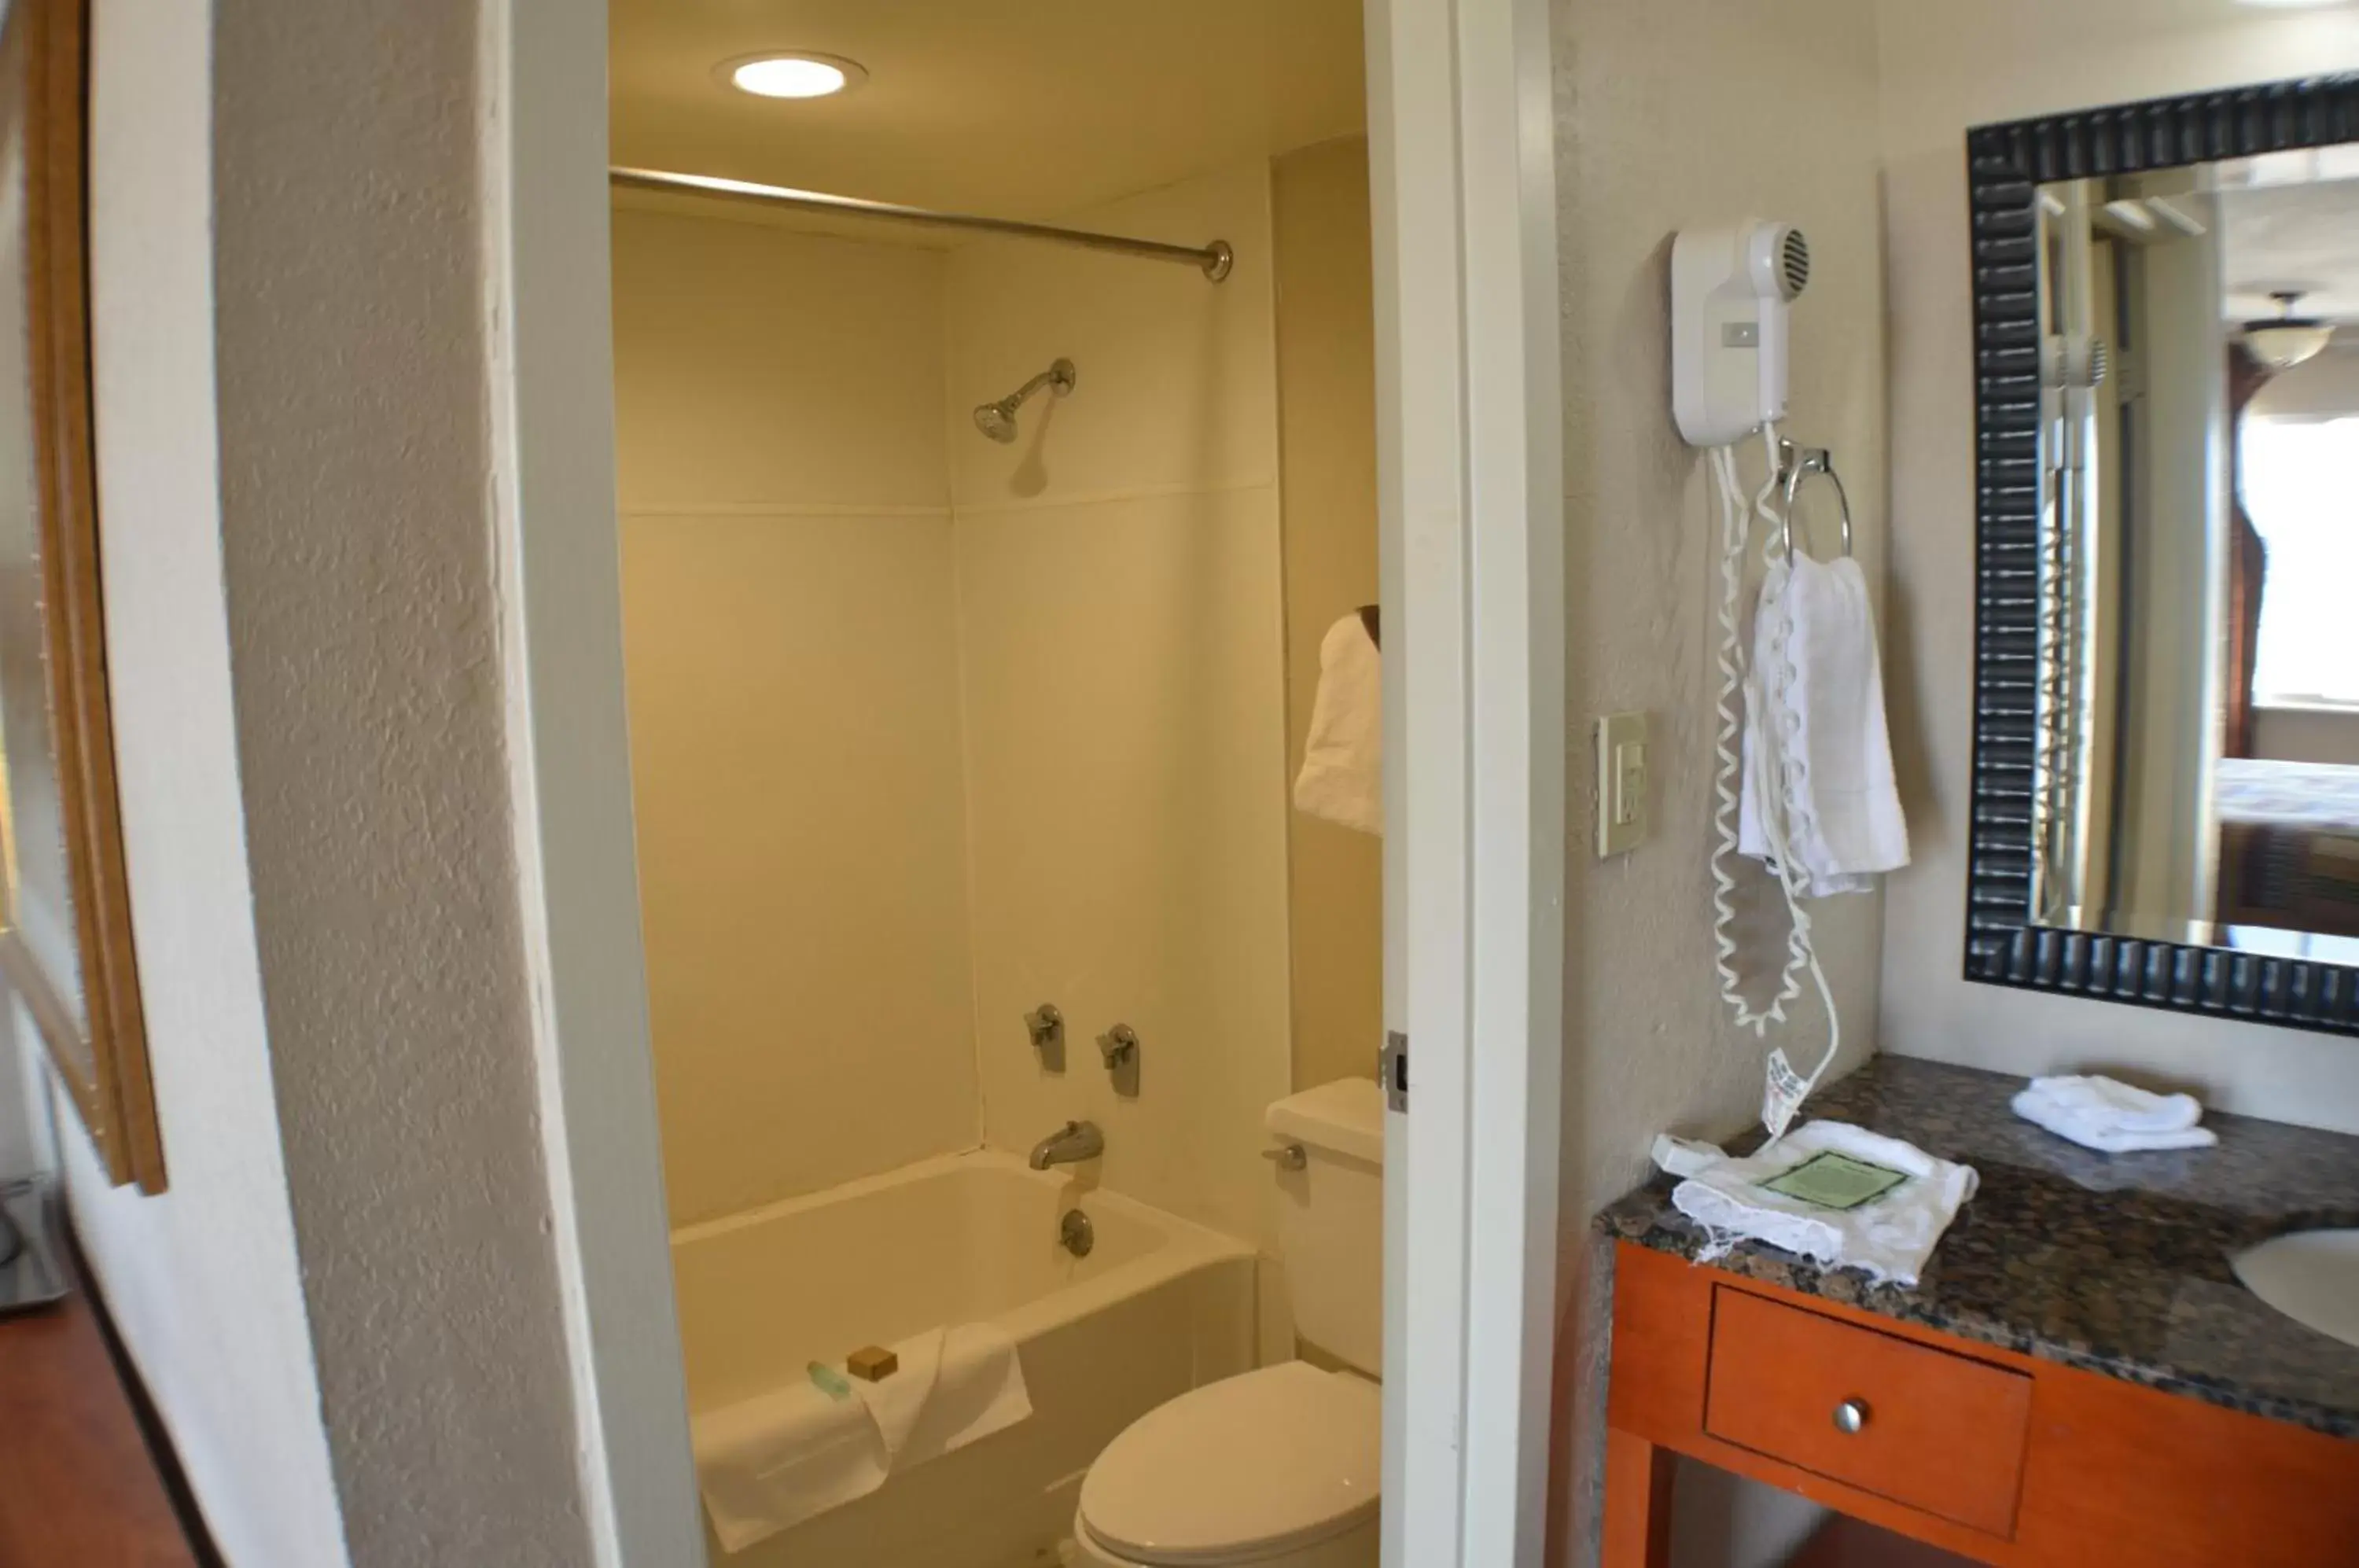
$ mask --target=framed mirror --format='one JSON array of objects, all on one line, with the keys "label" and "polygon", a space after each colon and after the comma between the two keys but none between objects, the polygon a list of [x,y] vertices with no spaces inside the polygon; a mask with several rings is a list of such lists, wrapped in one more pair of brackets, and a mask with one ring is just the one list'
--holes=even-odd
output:
[{"label": "framed mirror", "polygon": [[1977,695],[1966,968],[1971,979],[2359,1033],[2359,77],[2275,84],[1980,128],[1968,135],[1977,391]]},{"label": "framed mirror", "polygon": [[15,0],[0,30],[0,971],[38,1029],[49,1056],[114,1181],[161,1192],[166,1180],[133,953],[106,681],[92,442],[85,230],[87,12],[83,0]]}]

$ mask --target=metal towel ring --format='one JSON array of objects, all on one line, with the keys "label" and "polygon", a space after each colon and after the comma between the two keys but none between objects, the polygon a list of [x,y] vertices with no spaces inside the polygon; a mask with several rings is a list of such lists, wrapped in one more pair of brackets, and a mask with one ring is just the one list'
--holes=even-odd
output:
[{"label": "metal towel ring", "polygon": [[1796,496],[1805,478],[1822,474],[1834,484],[1841,506],[1842,550],[1845,558],[1853,554],[1853,519],[1846,489],[1832,464],[1831,452],[1827,448],[1800,448],[1789,440],[1779,439],[1779,478],[1784,502],[1784,548],[1789,560],[1796,550],[1793,517]]}]

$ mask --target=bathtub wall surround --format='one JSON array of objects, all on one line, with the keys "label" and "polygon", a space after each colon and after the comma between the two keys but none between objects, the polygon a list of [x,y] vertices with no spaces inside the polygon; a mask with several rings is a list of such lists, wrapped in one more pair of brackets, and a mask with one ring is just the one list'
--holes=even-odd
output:
[{"label": "bathtub wall surround", "polygon": [[[673,1244],[692,1421],[706,1428],[717,1413],[799,1384],[813,1360],[839,1365],[853,1346],[892,1344],[940,1324],[992,1323],[1015,1341],[1033,1412],[988,1441],[892,1475],[882,1488],[725,1558],[709,1540],[712,1562],[747,1568],[844,1562],[942,1568],[998,1568],[1071,1531],[1082,1472],[1130,1422],[1183,1392],[1255,1365],[1255,1257],[1249,1245],[1104,1190],[1087,1190],[1065,1171],[1032,1172],[1018,1157],[989,1150],[948,1157],[677,1232]],[[1077,1209],[1089,1218],[1095,1245],[1079,1259],[1055,1244],[1060,1215]],[[831,1289],[810,1290],[813,1259],[825,1259]]]},{"label": "bathtub wall surround", "polygon": [[[1235,245],[1236,270],[1215,289],[1192,273],[1075,250],[995,240],[959,247],[948,259],[951,463],[957,545],[978,1028],[986,1138],[993,1147],[1018,1150],[1070,1119],[1103,1127],[1107,1187],[1273,1251],[1270,1172],[1259,1156],[1263,1109],[1290,1090],[1285,679],[1268,164],[1257,160],[1075,215],[1079,225],[1125,233],[1222,234]],[[1003,390],[1038,369],[1045,351],[1071,357],[1082,378],[1072,397],[1028,405],[1019,439],[1005,446],[976,437],[969,414],[978,390]],[[1121,1020],[1142,1040],[1139,1094],[1120,1094],[1089,1042]],[[1061,1007],[1071,1040],[1063,1074],[1042,1071],[1021,1021],[1044,997]]]},{"label": "bathtub wall surround", "polygon": [[[1226,281],[1085,251],[994,240],[941,249],[811,234],[723,208],[616,203],[616,337],[629,696],[658,1065],[674,1222],[708,1220],[984,1143],[1020,1154],[1068,1120],[1103,1127],[1105,1186],[1271,1251],[1276,1238],[1261,1115],[1293,1087],[1287,857],[1288,777],[1270,166],[1259,159],[1067,218],[1120,233],[1223,233],[1239,255]],[[1029,402],[1014,442],[983,440],[971,410],[1060,356],[1079,368],[1073,395]],[[1110,1073],[1093,1040],[1132,1028],[1136,1055]],[[1059,1008],[1065,1051],[1033,1044],[1041,1004]]]},{"label": "bathtub wall surround", "polygon": [[2105,103],[2359,68],[2359,10],[2188,9],[2165,16],[2147,6],[2009,0],[1951,10],[1886,0],[1879,6],[1886,253],[1893,329],[1890,401],[1897,473],[1909,476],[1895,498],[1886,671],[1916,865],[1888,879],[1877,1033],[1886,1050],[2026,1075],[2092,1065],[2193,1087],[2216,1109],[2359,1132],[2359,1051],[2349,1039],[1965,983],[1962,976],[1973,651],[1973,384],[1957,373],[1970,351],[1970,294],[1962,144],[1969,125]]},{"label": "bathtub wall surround", "polygon": [[614,318],[626,666],[644,925],[669,1203],[676,1224],[707,1219],[973,1145],[980,1123],[966,888],[952,536],[943,418],[943,256],[938,251],[802,233],[774,224],[622,205],[614,212]]}]

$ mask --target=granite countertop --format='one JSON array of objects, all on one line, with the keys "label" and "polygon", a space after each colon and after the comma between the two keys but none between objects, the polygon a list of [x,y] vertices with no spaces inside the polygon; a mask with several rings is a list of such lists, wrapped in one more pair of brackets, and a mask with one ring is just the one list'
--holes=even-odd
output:
[{"label": "granite countertop", "polygon": [[[1715,1267],[1979,1342],[2359,1440],[2359,1350],[2292,1321],[2247,1292],[2231,1271],[2232,1255],[2287,1231],[2359,1226],[2359,1138],[2223,1114],[2206,1115],[2221,1141],[2215,1149],[2110,1156],[2085,1150],[2015,1117],[2008,1104],[2021,1079],[1887,1054],[1811,1098],[1803,1116],[1853,1122],[1977,1169],[1982,1184],[1941,1240],[1917,1287],[1873,1286],[1856,1270],[1829,1270],[1761,1243],[1742,1243]],[[1706,1245],[1701,1230],[1670,1206],[1671,1179],[1659,1175],[1597,1217],[1605,1236],[1694,1259]]]}]

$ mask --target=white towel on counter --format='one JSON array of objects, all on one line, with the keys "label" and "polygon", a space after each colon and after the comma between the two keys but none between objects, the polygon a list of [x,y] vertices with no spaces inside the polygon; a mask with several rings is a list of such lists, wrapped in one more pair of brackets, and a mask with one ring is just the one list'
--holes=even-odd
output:
[{"label": "white towel on counter", "polygon": [[1325,635],[1321,647],[1321,671],[1301,768],[1292,792],[1296,807],[1306,813],[1374,835],[1383,833],[1381,655],[1363,616],[1356,613],[1337,620]]},{"label": "white towel on counter", "polygon": [[[1974,1169],[1939,1159],[1912,1145],[1843,1122],[1811,1121],[1753,1155],[1712,1163],[1674,1188],[1672,1204],[1711,1234],[1703,1261],[1724,1255],[1741,1239],[1757,1239],[1810,1259],[1824,1268],[1857,1267],[1873,1279],[1913,1286],[1941,1236],[1979,1186]],[[1900,1179],[1852,1208],[1833,1208],[1768,1186],[1822,1156],[1877,1168]]]},{"label": "white towel on counter", "polygon": [[2012,1107],[2020,1117],[2082,1146],[2110,1154],[2211,1147],[2218,1142],[2216,1132],[2199,1126],[2202,1107],[2190,1094],[2160,1095],[2101,1075],[2038,1077],[2014,1097]]},{"label": "white towel on counter", "polygon": [[1000,1326],[981,1323],[929,1331],[892,1346],[900,1363],[895,1372],[874,1384],[852,1378],[853,1397],[839,1400],[804,1380],[693,1419],[692,1438],[701,1489],[722,1548],[733,1554],[807,1519],[870,1494],[896,1475],[1026,1420],[1032,1410],[1016,1343]]},{"label": "white towel on counter", "polygon": [[1740,853],[1768,863],[1775,855],[1764,815],[1765,800],[1777,800],[1799,891],[1811,898],[1871,889],[1874,876],[1908,865],[1909,846],[1891,761],[1875,623],[1865,579],[1849,556],[1827,563],[1801,555],[1772,565],[1756,615],[1754,656],[1746,681],[1739,822]]}]

